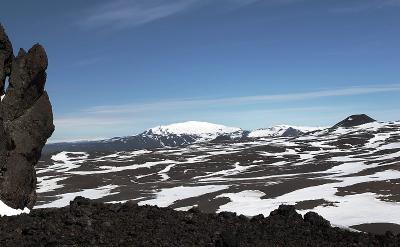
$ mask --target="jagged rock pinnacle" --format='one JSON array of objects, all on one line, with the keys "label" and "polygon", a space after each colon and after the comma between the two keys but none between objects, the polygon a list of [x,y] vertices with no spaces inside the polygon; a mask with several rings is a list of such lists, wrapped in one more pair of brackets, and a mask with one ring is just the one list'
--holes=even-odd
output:
[{"label": "jagged rock pinnacle", "polygon": [[11,43],[2,25],[0,23],[0,94],[3,95],[4,93],[4,89],[5,81],[6,77],[10,75],[11,71],[11,66],[13,58],[13,48]]},{"label": "jagged rock pinnacle", "polygon": [[17,58],[14,58],[12,47],[3,27],[0,26],[0,89],[3,93],[5,80],[9,75],[9,85],[6,90],[4,99],[0,102],[0,200],[14,208],[32,208],[36,201],[36,175],[34,167],[40,158],[42,149],[48,139],[54,131],[52,108],[47,94],[44,89],[46,78],[46,71],[48,63],[46,52],[42,46],[38,44],[35,45],[27,52],[20,48]]}]

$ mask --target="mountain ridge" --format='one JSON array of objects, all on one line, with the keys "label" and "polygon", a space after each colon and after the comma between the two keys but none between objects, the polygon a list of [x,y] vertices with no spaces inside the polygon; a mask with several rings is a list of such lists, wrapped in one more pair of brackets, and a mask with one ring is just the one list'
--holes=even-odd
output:
[{"label": "mountain ridge", "polygon": [[266,128],[261,128],[249,131],[236,127],[231,127],[219,124],[199,121],[190,121],[156,126],[148,129],[143,132],[136,135],[120,137],[115,137],[108,139],[89,141],[67,142],[51,143],[46,145],[42,152],[47,153],[61,151],[105,151],[116,150],[125,151],[135,149],[153,149],[167,147],[173,147],[189,145],[198,142],[239,140],[240,139],[246,139],[280,137],[296,137],[309,132],[314,132],[323,131],[329,129],[336,129],[340,127],[354,127],[358,124],[369,123],[377,121],[364,114],[348,116],[346,119],[330,127],[320,127],[298,126],[281,124]]}]

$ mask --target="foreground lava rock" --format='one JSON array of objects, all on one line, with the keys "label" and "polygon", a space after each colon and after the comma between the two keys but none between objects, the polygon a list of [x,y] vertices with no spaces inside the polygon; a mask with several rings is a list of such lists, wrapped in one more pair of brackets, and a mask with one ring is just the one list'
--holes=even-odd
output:
[{"label": "foreground lava rock", "polygon": [[0,104],[0,200],[7,204],[8,206],[21,209],[25,207],[32,208],[36,201],[36,176],[34,167],[38,161],[41,155],[41,151],[47,140],[54,131],[52,108],[47,94],[44,90],[46,79],[46,71],[48,64],[46,52],[43,47],[38,44],[34,45],[27,53],[22,48],[14,59],[12,44],[0,23],[0,91],[2,96],[4,95],[5,83],[7,77],[9,77],[9,85],[6,90],[4,98]]},{"label": "foreground lava rock", "polygon": [[400,235],[395,236],[389,232],[384,236],[345,231],[341,229],[332,227],[327,221],[317,214],[313,213],[308,213],[303,217],[295,211],[294,206],[281,206],[271,213],[269,217],[256,216],[251,219],[231,213],[224,212],[219,214],[204,214],[195,209],[184,212],[177,211],[167,208],[160,208],[153,206],[141,206],[128,202],[124,204],[111,204],[97,203],[78,196],[68,207],[56,209],[46,209],[34,210],[28,215],[24,215],[0,218],[0,246],[7,246],[213,246],[217,247],[264,246],[400,246]]}]

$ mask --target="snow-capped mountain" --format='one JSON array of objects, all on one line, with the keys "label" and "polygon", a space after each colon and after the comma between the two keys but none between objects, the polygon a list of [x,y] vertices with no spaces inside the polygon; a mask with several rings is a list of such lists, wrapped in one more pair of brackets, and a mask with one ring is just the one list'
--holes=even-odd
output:
[{"label": "snow-capped mountain", "polygon": [[176,123],[168,125],[159,126],[151,128],[137,135],[124,137],[117,137],[109,139],[97,141],[90,141],[70,143],[54,143],[46,145],[43,151],[47,153],[59,151],[100,151],[125,150],[140,149],[152,149],[166,147],[172,147],[189,145],[198,142],[210,141],[222,136],[227,137],[230,139],[236,139],[244,136],[249,132],[235,127],[230,127],[222,125],[205,122],[193,121],[187,121],[189,122]]},{"label": "snow-capped mountain", "polygon": [[159,126],[152,128],[142,133],[142,135],[155,136],[172,136],[170,135],[185,136],[183,135],[195,137],[199,141],[205,141],[214,139],[219,136],[224,135],[241,135],[243,131],[242,129],[234,127],[229,127],[222,125],[205,122],[193,121],[187,121],[189,122],[177,123],[169,125]]},{"label": "snow-capped mountain", "polygon": [[253,138],[268,137],[289,136],[297,136],[301,134],[318,130],[326,129],[328,127],[311,127],[301,126],[281,125],[277,125],[272,127],[266,128],[257,129],[252,131],[247,136]]}]

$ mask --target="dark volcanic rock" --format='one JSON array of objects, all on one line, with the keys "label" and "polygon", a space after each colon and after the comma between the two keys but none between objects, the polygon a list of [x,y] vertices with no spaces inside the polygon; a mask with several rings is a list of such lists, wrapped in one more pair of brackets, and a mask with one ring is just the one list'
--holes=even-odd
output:
[{"label": "dark volcanic rock", "polygon": [[18,55],[13,61],[10,68],[11,61],[2,58],[8,58],[13,57],[11,47],[11,56],[9,50],[11,46],[4,32],[3,28],[0,28],[0,68],[5,68],[0,70],[2,78],[1,85],[4,85],[4,80],[6,76],[10,76],[9,83],[5,96],[0,105],[0,168],[1,172],[0,177],[0,199],[8,205],[14,208],[22,208],[27,207],[32,208],[36,201],[36,176],[34,167],[38,161],[41,155],[41,151],[47,140],[54,131],[52,108],[47,94],[44,90],[46,80],[47,56],[43,47],[38,44],[34,45],[27,53],[21,48]]},{"label": "dark volcanic rock", "polygon": [[333,128],[343,127],[347,128],[348,127],[352,127],[361,125],[373,122],[376,122],[376,120],[364,114],[359,114],[361,115],[352,115],[333,126]]},{"label": "dark volcanic rock", "polygon": [[258,216],[251,219],[231,213],[205,214],[197,210],[191,210],[187,212],[175,211],[169,208],[160,208],[152,206],[139,206],[130,202],[123,204],[109,204],[97,203],[78,196],[68,207],[56,209],[47,209],[33,210],[30,214],[17,216],[0,218],[0,246],[20,246],[166,246],[217,246],[221,247],[294,246],[399,246],[400,236],[389,233],[385,235],[376,235],[352,232],[332,227],[321,217],[314,213],[310,213],[304,218],[296,212],[292,206],[281,206],[268,217]]},{"label": "dark volcanic rock", "polygon": [[328,221],[321,216],[314,212],[309,212],[304,215],[304,221],[311,223],[312,225],[324,227],[329,227],[331,226],[329,221]]}]

